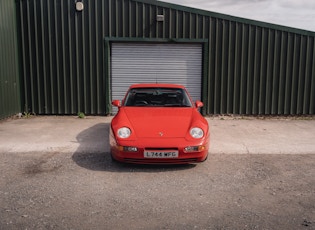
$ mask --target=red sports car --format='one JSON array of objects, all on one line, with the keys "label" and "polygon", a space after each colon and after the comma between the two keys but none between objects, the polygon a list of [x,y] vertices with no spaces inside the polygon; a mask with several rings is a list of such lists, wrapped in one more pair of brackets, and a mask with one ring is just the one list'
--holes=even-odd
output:
[{"label": "red sports car", "polygon": [[112,159],[116,161],[131,163],[148,164],[181,164],[202,162],[207,159],[210,141],[210,133],[208,123],[198,110],[204,104],[197,100],[194,104],[184,86],[171,84],[137,84],[130,87],[123,101],[115,100],[111,104],[118,107],[118,112],[112,120],[110,132],[110,142]]}]

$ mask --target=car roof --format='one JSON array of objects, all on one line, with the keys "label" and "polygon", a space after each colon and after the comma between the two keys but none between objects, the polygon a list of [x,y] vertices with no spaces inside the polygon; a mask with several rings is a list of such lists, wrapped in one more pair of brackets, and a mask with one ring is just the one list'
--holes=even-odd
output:
[{"label": "car roof", "polygon": [[165,88],[180,88],[184,89],[185,87],[183,85],[175,84],[156,83],[144,83],[140,84],[134,84],[129,87],[130,89],[135,88],[160,88],[158,87]]}]

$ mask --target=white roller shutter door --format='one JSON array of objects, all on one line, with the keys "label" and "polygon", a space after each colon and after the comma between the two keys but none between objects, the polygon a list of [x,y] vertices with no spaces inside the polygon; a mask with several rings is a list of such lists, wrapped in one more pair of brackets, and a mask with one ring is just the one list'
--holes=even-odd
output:
[{"label": "white roller shutter door", "polygon": [[[112,76],[111,80],[112,94],[112,100],[117,99],[122,100],[129,86],[136,83],[171,83],[184,85],[188,90],[193,100],[201,100],[202,56],[202,46],[199,44],[152,44],[127,43],[112,43],[111,72]],[[114,114],[117,110],[113,107],[113,112]]]}]

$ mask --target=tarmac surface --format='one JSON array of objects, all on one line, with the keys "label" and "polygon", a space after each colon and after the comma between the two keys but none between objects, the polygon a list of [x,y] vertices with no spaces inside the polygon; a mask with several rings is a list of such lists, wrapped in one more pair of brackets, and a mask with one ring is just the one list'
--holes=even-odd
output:
[{"label": "tarmac surface", "polygon": [[0,229],[118,229],[126,230],[151,229],[155,230],[166,229],[186,230],[197,229],[240,229],[244,230],[261,229],[297,229],[306,230],[315,229],[315,117],[265,118],[222,116],[207,117],[211,130],[211,145],[207,161],[197,164],[171,166],[159,165],[130,165],[113,162],[109,155],[108,137],[111,117],[92,116],[82,119],[72,116],[34,116],[27,118],[12,118],[0,121]]},{"label": "tarmac surface", "polygon": [[[246,117],[216,116],[214,117],[207,117],[211,131],[211,135],[210,154],[315,154],[315,121],[314,117],[289,118],[269,118],[265,119],[261,118]],[[102,153],[103,152],[109,152],[108,139],[108,134],[110,123],[112,117],[98,116],[89,116],[83,119],[78,118],[74,116],[34,116],[29,118],[9,119],[0,121],[0,152],[57,152],[69,153],[77,151]]]}]

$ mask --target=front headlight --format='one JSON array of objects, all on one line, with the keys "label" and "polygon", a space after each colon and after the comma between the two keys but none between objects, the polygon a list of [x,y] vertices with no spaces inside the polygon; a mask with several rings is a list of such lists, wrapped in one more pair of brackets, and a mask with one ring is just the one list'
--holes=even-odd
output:
[{"label": "front headlight", "polygon": [[204,134],[203,130],[197,127],[195,127],[190,130],[190,134],[192,137],[198,139],[196,138],[201,138],[205,135]]},{"label": "front headlight", "polygon": [[121,127],[123,128],[118,129],[117,133],[120,138],[127,138],[131,135],[131,131],[130,129],[126,127]]}]

